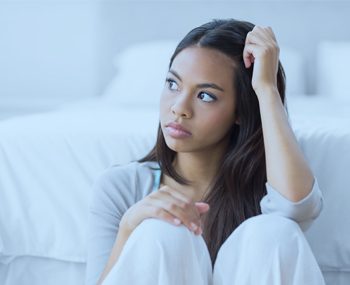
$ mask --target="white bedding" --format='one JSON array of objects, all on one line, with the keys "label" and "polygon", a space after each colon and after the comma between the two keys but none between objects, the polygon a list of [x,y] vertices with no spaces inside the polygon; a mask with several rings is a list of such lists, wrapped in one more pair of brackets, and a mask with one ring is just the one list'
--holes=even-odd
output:
[{"label": "white bedding", "polygon": [[[83,269],[86,253],[86,235],[87,215],[91,184],[100,171],[112,164],[125,162],[139,158],[147,152],[154,143],[158,123],[158,111],[153,109],[117,109],[101,99],[97,99],[71,105],[55,112],[45,113],[9,119],[0,123],[0,280],[6,280],[7,284],[63,284],[52,276],[65,277],[64,284],[83,284],[76,280],[83,280]],[[334,270],[350,271],[350,244],[349,223],[350,211],[348,206],[350,198],[348,191],[348,169],[350,169],[350,116],[348,112],[350,103],[345,101],[330,101],[326,98],[315,98],[295,97],[288,100],[291,123],[301,146],[317,178],[325,199],[325,207],[319,218],[306,234],[322,270],[332,270],[326,274],[333,277]],[[47,276],[42,280],[37,276]],[[44,270],[43,264],[49,266]]]},{"label": "white bedding", "polygon": [[84,278],[81,277],[85,275],[85,263],[64,261],[58,260],[56,259],[31,256],[20,256],[15,258],[12,262],[5,266],[0,264],[0,277],[1,285],[42,285],[46,284],[53,285],[84,285]]},{"label": "white bedding", "polygon": [[56,258],[62,260],[83,262],[85,258],[86,240],[85,235],[87,206],[89,201],[90,187],[97,174],[110,164],[126,162],[144,154],[154,140],[157,121],[157,114],[142,112],[142,117],[137,117],[139,112],[110,109],[95,110],[78,108],[74,110],[68,110],[20,117],[2,122],[0,126],[0,171],[1,175],[0,186],[0,228],[2,244],[0,252],[0,261],[18,255],[27,255]]}]

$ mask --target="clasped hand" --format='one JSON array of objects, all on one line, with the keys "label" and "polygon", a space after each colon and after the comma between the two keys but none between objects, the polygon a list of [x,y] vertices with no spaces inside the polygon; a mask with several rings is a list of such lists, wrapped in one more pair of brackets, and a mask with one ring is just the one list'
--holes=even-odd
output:
[{"label": "clasped hand", "polygon": [[178,226],[182,224],[195,234],[198,235],[202,234],[202,223],[201,216],[209,210],[209,204],[202,202],[195,202],[184,194],[168,186],[163,186],[158,190],[148,195],[128,209],[123,216],[120,223],[120,227],[122,227],[129,232],[132,232],[145,218],[157,218]]}]

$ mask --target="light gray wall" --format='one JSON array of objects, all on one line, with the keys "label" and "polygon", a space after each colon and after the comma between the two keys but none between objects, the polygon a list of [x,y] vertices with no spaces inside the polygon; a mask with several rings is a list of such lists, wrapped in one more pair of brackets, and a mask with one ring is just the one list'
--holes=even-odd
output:
[{"label": "light gray wall", "polygon": [[316,89],[315,70],[316,66],[315,57],[316,45],[320,40],[350,41],[350,33],[347,29],[350,25],[350,3],[346,1],[202,1],[114,1],[52,0],[40,1],[0,0],[0,114],[9,108],[26,109],[43,109],[63,102],[100,95],[114,73],[112,62],[114,55],[127,45],[144,40],[181,38],[192,28],[214,18],[237,18],[251,21],[257,24],[272,26],[281,44],[296,48],[305,56],[306,91],[313,94]]},{"label": "light gray wall", "polygon": [[97,45],[97,3],[89,1],[56,1],[52,0],[40,1],[24,1],[12,0],[6,1],[0,0],[0,119],[15,115],[31,112],[50,110],[63,103],[93,96],[98,93]]}]

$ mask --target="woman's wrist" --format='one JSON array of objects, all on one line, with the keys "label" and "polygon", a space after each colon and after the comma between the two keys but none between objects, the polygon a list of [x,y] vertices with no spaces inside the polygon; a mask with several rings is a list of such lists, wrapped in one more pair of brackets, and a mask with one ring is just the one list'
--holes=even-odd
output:
[{"label": "woman's wrist", "polygon": [[118,232],[119,232],[124,236],[128,236],[133,232],[134,228],[130,226],[125,217],[126,216],[123,216],[119,224],[119,228]]},{"label": "woman's wrist", "polygon": [[276,97],[280,97],[279,94],[279,92],[277,86],[271,85],[264,85],[266,86],[262,86],[256,89],[255,92],[259,101],[261,100],[265,100],[267,98],[269,99],[270,97],[274,98]]}]

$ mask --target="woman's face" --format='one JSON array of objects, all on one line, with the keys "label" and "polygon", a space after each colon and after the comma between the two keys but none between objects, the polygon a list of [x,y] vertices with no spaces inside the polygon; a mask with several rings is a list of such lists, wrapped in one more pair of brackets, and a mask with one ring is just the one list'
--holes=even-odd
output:
[{"label": "woman's face", "polygon": [[197,47],[190,47],[181,51],[174,59],[171,67],[168,72],[166,82],[162,94],[160,104],[160,121],[165,140],[169,148],[177,152],[187,152],[210,151],[222,147],[226,140],[228,132],[236,120],[234,112],[236,103],[234,91],[234,85],[233,81],[234,75],[233,60],[219,51],[212,49]]}]

